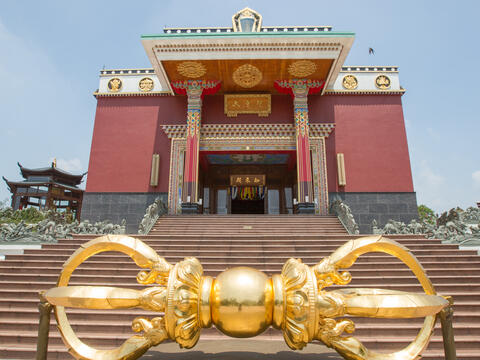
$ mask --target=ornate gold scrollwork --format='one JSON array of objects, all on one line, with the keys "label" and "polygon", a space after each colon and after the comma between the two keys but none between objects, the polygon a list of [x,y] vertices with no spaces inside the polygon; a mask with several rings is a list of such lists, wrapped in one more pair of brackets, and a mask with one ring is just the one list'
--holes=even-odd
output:
[{"label": "ornate gold scrollwork", "polygon": [[389,89],[391,85],[391,81],[389,77],[385,75],[379,75],[375,80],[375,84],[378,89],[385,90]]},{"label": "ornate gold scrollwork", "polygon": [[342,81],[342,85],[345,89],[350,90],[355,90],[358,86],[358,82],[357,78],[353,75],[345,75]]},{"label": "ornate gold scrollwork", "polygon": [[205,65],[199,62],[193,61],[185,61],[177,65],[177,70],[179,74],[187,78],[191,78],[195,79],[200,77],[204,75],[207,71]]},{"label": "ornate gold scrollwork", "polygon": [[[78,359],[103,360],[136,359],[151,347],[169,339],[176,341],[181,347],[190,348],[197,344],[201,329],[215,324],[218,329],[228,335],[238,337],[250,337],[260,334],[270,325],[282,330],[287,345],[293,349],[301,349],[316,339],[334,349],[346,359],[357,360],[415,360],[427,345],[435,324],[435,315],[448,305],[447,301],[436,293],[424,270],[413,255],[402,245],[381,236],[365,237],[349,241],[313,267],[309,267],[298,259],[288,259],[280,273],[270,278],[258,270],[244,267],[230,268],[215,279],[204,275],[201,264],[194,258],[187,258],[173,266],[159,256],[148,246],[137,239],[120,235],[107,235],[88,242],[67,260],[56,287],[47,291],[45,297],[54,307],[58,326],[64,341],[72,355]],[[148,319],[140,316],[133,321],[132,328],[137,333],[116,349],[99,350],[82,343],[69,324],[64,306],[94,309],[140,308],[165,313],[165,315]],[[359,256],[369,252],[383,252],[397,257],[411,269],[424,289],[425,294],[415,294],[392,290],[347,288],[330,291],[323,290],[330,285],[347,285],[352,278],[349,272],[340,270],[350,268]],[[140,291],[110,287],[68,286],[71,274],[85,259],[105,251],[118,251],[130,256],[142,270],[137,276],[137,282],[148,285],[159,284]],[[424,325],[414,341],[402,350],[387,355],[368,350],[357,338],[347,335],[355,332],[354,320],[343,316],[355,316],[385,318],[408,318],[425,317]]]},{"label": "ornate gold scrollwork", "polygon": [[232,77],[234,82],[238,85],[244,88],[251,88],[257,85],[262,81],[263,75],[261,71],[255,66],[250,64],[245,64],[240,66],[233,72]]},{"label": "ornate gold scrollwork", "polygon": [[288,66],[288,72],[293,76],[297,78],[304,78],[313,74],[314,74],[317,68],[316,64],[313,61],[309,60],[300,60],[295,62],[294,62]]}]

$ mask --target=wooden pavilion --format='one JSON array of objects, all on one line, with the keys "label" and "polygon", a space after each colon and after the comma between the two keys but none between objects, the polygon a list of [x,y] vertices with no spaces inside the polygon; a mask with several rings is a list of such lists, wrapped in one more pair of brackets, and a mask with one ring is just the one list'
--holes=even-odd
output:
[{"label": "wooden pavilion", "polygon": [[83,195],[84,191],[78,187],[86,173],[75,175],[67,172],[56,167],[56,163],[54,161],[50,167],[31,169],[23,167],[19,162],[18,164],[22,176],[25,180],[16,182],[10,181],[3,177],[12,194],[12,199],[11,206],[13,210],[24,209],[30,206],[36,207],[42,210],[53,209],[59,211],[70,211],[75,219],[80,220]]}]

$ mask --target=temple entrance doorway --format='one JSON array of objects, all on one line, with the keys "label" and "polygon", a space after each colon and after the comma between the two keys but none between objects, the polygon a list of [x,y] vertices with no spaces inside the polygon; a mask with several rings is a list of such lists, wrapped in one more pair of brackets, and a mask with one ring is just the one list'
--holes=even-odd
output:
[{"label": "temple entrance doorway", "polygon": [[[200,139],[198,190],[199,200],[203,214],[231,214],[231,199],[229,177],[234,165],[223,164],[215,165],[205,158],[207,154],[225,155],[230,154],[276,154],[289,153],[289,158],[287,164],[270,165],[265,161],[258,165],[247,165],[265,167],[250,171],[247,166],[237,168],[243,170],[245,174],[266,174],[266,189],[264,207],[264,213],[270,214],[277,213],[289,214],[293,212],[297,178],[296,163],[296,144],[293,136],[286,136],[280,125],[270,124],[268,128],[268,137],[257,137],[253,132],[251,137],[245,138],[245,131],[252,131],[241,126],[235,127],[228,125],[205,127],[203,138]],[[186,142],[177,125],[163,127],[171,141],[170,168],[168,198],[168,214],[181,214],[181,206],[185,150]],[[328,215],[328,193],[325,148],[325,140],[321,132],[315,130],[310,140],[312,171],[316,213],[323,215]],[[273,178],[269,176],[269,167],[276,174]],[[229,137],[221,137],[224,133],[228,133]],[[214,172],[216,176],[210,176]],[[223,181],[219,181],[223,175]]]},{"label": "temple entrance doorway", "polygon": [[220,152],[200,152],[200,167],[199,182],[200,194],[203,200],[203,213],[208,214],[284,214],[293,213],[293,201],[296,179],[296,155],[294,151],[259,152]]}]

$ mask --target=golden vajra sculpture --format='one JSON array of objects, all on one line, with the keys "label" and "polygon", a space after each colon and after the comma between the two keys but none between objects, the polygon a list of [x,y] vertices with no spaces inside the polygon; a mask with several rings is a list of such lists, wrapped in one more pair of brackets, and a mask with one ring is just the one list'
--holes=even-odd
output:
[{"label": "golden vajra sculpture", "polygon": [[[90,241],[77,250],[65,263],[56,287],[45,292],[46,299],[54,306],[57,323],[63,339],[71,354],[78,359],[104,360],[137,359],[151,347],[169,339],[174,341],[184,348],[192,348],[198,341],[201,329],[215,325],[218,330],[229,336],[242,338],[256,336],[272,326],[282,331],[286,342],[291,349],[301,349],[316,339],[334,349],[346,359],[359,360],[415,360],[427,345],[435,325],[435,315],[448,305],[447,300],[437,295],[423,268],[408,249],[394,241],[380,236],[365,237],[349,241],[311,268],[297,259],[288,259],[281,272],[271,278],[254,268],[238,267],[226,270],[215,279],[203,275],[202,266],[196,258],[187,258],[173,266],[139,239],[120,235],[106,235]],[[101,350],[90,347],[79,339],[70,325],[64,307],[96,309],[114,309],[137,308],[164,313],[151,319],[140,317],[133,320],[132,330],[141,334],[131,337],[116,349]],[[334,284],[345,285],[351,281],[351,273],[339,270],[351,267],[359,256],[369,252],[383,252],[397,257],[411,269],[426,292],[420,294],[378,289],[346,289],[327,291],[323,289]],[[123,288],[92,286],[68,286],[73,271],[90,256],[107,251],[118,251],[130,256],[140,268],[149,269],[138,272],[137,281],[145,285],[156,284],[141,291]],[[388,354],[370,351],[355,337],[343,334],[352,334],[355,329],[354,322],[346,315],[379,318],[426,318],[415,340],[402,350]]]}]

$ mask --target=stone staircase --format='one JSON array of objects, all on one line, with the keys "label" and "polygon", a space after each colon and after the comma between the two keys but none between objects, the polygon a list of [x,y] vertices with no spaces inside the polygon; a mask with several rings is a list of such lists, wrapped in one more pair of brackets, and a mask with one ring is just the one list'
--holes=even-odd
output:
[{"label": "stone staircase", "polygon": [[[225,269],[236,266],[251,266],[269,274],[280,273],[283,265],[289,257],[301,258],[309,265],[313,265],[347,241],[358,236],[348,235],[336,217],[277,215],[231,215],[225,216],[201,215],[197,216],[167,216],[160,218],[148,236],[137,236],[170,262],[175,263],[187,256],[195,256],[201,261],[206,275],[216,276]],[[38,291],[54,287],[63,264],[80,245],[96,236],[90,235],[76,235],[73,240],[64,239],[55,244],[43,245],[41,250],[26,250],[24,255],[7,255],[6,260],[0,262],[0,359],[35,359],[38,316]],[[458,359],[480,359],[480,257],[473,251],[458,250],[458,246],[441,244],[440,240],[429,240],[419,235],[398,235],[389,237],[410,248],[427,271],[439,294],[453,296],[455,301],[454,324]],[[152,313],[141,310],[94,310],[68,309],[67,313],[72,326],[82,340],[96,348],[116,347],[133,334],[131,323],[134,317],[141,315],[152,316]],[[350,286],[380,288],[422,292],[421,288],[407,267],[394,258],[384,254],[372,253],[361,257],[351,269],[353,280]],[[90,258],[73,273],[71,285],[100,285],[135,288],[140,289],[145,287],[136,283],[135,277],[139,270],[130,258],[120,253],[104,253]],[[423,320],[410,320],[354,318],[357,330],[355,334],[369,348],[391,352],[404,346],[413,340]],[[48,359],[70,359],[52,317]],[[428,359],[443,359],[443,346],[440,327],[438,323],[431,342],[424,356]],[[262,337],[281,340],[281,332],[269,328]],[[214,329],[202,329],[202,338],[223,336]]]}]

